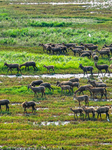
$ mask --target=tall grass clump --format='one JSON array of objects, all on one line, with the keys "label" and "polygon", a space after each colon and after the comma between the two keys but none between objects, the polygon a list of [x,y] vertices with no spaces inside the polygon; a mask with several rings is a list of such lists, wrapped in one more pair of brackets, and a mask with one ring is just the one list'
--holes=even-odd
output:
[{"label": "tall grass clump", "polygon": [[80,42],[87,43],[92,43],[100,45],[104,45],[105,43],[109,43],[110,40],[111,42],[111,33],[103,30],[91,30],[83,28],[82,29],[68,28],[57,28],[51,27],[53,28],[49,28],[43,27],[45,28],[38,29],[38,30],[34,28],[26,28],[18,29],[20,28],[14,29],[2,30],[0,34],[1,38],[0,41],[1,45],[5,44],[6,45],[13,45],[15,44],[19,46],[34,46],[39,44],[40,43],[64,43],[62,42],[69,43],[75,43],[80,44]]}]

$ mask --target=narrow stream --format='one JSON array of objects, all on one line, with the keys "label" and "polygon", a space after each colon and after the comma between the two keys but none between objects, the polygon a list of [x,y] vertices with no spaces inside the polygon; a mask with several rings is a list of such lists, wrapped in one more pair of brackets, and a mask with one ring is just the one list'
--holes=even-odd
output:
[{"label": "narrow stream", "polygon": [[[45,74],[41,75],[19,75],[21,76],[13,75],[0,75],[0,77],[4,77],[15,78],[15,77],[22,78],[40,78],[38,77],[45,78],[58,78],[56,79],[63,78],[72,78],[70,77],[79,78],[84,78],[82,77],[87,78],[88,78],[92,75],[91,74],[85,74],[87,75],[81,74]],[[94,76],[98,77],[98,79],[105,77],[111,78],[112,77],[112,73],[110,73],[110,76],[108,73],[104,74],[106,73],[101,74],[101,73],[98,75],[99,74],[95,74],[92,76],[96,77]]]}]

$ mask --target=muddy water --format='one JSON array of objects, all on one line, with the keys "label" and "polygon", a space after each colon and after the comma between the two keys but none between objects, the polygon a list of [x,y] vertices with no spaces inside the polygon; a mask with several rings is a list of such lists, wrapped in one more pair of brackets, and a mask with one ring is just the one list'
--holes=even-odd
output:
[{"label": "muddy water", "polygon": [[[58,78],[56,79],[63,78],[69,78],[73,77],[78,78],[84,78],[82,77],[87,78],[88,78],[92,75],[90,74],[85,75],[83,74],[45,74],[41,75],[23,75],[19,76],[13,75],[0,75],[0,77],[4,77],[15,78],[15,77],[20,78],[30,78],[28,77],[33,78],[40,78],[38,77],[45,78]],[[94,74],[94,78],[95,76],[98,77],[99,80],[102,80],[100,79],[104,77],[111,78],[112,77],[112,73],[111,72],[109,76],[108,72],[107,74],[103,73],[104,74],[101,74],[97,75],[99,74]]]}]

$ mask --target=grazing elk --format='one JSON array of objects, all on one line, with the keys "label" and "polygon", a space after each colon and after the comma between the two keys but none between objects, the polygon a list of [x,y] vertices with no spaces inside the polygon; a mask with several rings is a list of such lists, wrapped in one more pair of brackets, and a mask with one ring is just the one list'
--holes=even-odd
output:
[{"label": "grazing elk", "polygon": [[41,85],[39,84],[43,83],[43,80],[34,80],[36,81],[32,81],[30,85],[34,87],[37,85]]},{"label": "grazing elk", "polygon": [[85,106],[87,103],[89,107],[89,97],[87,95],[77,96],[76,97],[76,93],[75,95],[74,93],[73,100],[76,99],[79,103],[79,107],[80,105],[81,107],[80,102],[85,101]]},{"label": "grazing elk", "polygon": [[35,102],[31,101],[28,102],[26,101],[22,103],[22,107],[24,108],[24,112],[28,112],[26,110],[26,108],[32,107],[32,112],[36,110],[35,107],[36,106]]},{"label": "grazing elk", "polygon": [[0,100],[0,111],[1,109],[1,105],[6,105],[6,112],[8,110],[9,112],[9,108],[8,104],[10,103],[8,99],[2,99],[4,100]]},{"label": "grazing elk", "polygon": [[89,90],[91,94],[92,96],[93,94],[93,101],[95,97],[95,93],[96,94],[100,93],[101,95],[101,100],[104,94],[106,99],[107,99],[107,93],[106,88],[102,87],[98,87],[90,88],[92,87],[87,87],[86,90]]},{"label": "grazing elk", "polygon": [[61,88],[61,95],[64,89],[64,92],[66,89],[66,93],[68,89],[69,92],[69,94],[71,89],[73,91],[72,87],[69,85],[59,85]]},{"label": "grazing elk", "polygon": [[34,87],[30,86],[32,85],[28,85],[28,90],[29,88],[34,92],[34,96],[37,95],[38,97],[37,93],[42,93],[42,98],[44,94],[45,96],[45,87],[44,86]]},{"label": "grazing elk", "polygon": [[8,68],[8,72],[10,70],[12,74],[12,69],[15,68],[17,69],[17,73],[20,72],[21,72],[20,65],[18,64],[7,64],[5,61],[4,66],[7,66]]},{"label": "grazing elk", "polygon": [[69,85],[71,88],[73,93],[73,82],[69,81],[63,81],[61,82],[57,81],[56,86],[67,85]]},{"label": "grazing elk", "polygon": [[44,87],[49,89],[51,92],[51,88],[53,91],[53,88],[52,88],[50,83],[46,82],[42,83],[41,82],[40,86],[44,86]]},{"label": "grazing elk", "polygon": [[98,57],[94,51],[92,54],[92,56],[94,61],[98,61]]},{"label": "grazing elk", "polygon": [[82,114],[84,119],[83,109],[82,108],[74,109],[70,108],[71,112],[72,110],[74,114],[74,120],[75,118],[75,114],[77,118],[78,118],[77,114],[80,113],[80,118]]},{"label": "grazing elk", "polygon": [[51,69],[52,70],[54,71],[54,66],[52,65],[48,66],[44,65],[43,68],[44,66],[47,70],[47,73],[49,70],[49,73]]},{"label": "grazing elk", "polygon": [[95,64],[95,65],[98,70],[98,76],[100,71],[102,74],[102,70],[105,70],[106,71],[105,75],[107,72],[110,74],[109,69],[108,70],[109,66],[105,64],[103,65],[97,65],[96,61]]},{"label": "grazing elk", "polygon": [[86,52],[87,53],[83,53],[82,52],[81,57],[88,57],[90,59],[91,58],[91,54]]},{"label": "grazing elk", "polygon": [[25,70],[26,72],[26,67],[27,69],[27,66],[29,71],[29,66],[32,66],[34,69],[34,71],[37,69],[36,64],[34,61],[28,61],[30,62],[25,62],[25,63],[20,65],[20,69],[22,66],[25,66]]},{"label": "grazing elk", "polygon": [[90,85],[83,85],[85,86],[81,86],[78,88],[79,89],[75,91],[75,95],[77,92],[80,92],[79,95],[82,93],[83,95],[84,93],[82,92],[88,90],[85,88],[89,87],[93,87]]},{"label": "grazing elk", "polygon": [[79,66],[83,71],[85,76],[85,72],[87,75],[87,71],[91,71],[90,72],[92,76],[93,74],[92,70],[93,72],[93,67],[91,66],[87,66],[83,67],[81,63]]},{"label": "grazing elk", "polygon": [[85,117],[85,119],[87,115],[89,120],[90,119],[89,114],[90,113],[94,114],[93,115],[93,119],[95,116],[95,109],[92,107],[86,107],[84,106],[82,107],[86,115]]}]

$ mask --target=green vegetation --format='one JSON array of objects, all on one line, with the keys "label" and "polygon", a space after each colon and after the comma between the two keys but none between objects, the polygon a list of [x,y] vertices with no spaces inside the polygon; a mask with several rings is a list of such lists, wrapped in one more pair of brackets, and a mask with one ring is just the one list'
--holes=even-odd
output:
[{"label": "green vegetation", "polygon": [[[112,10],[109,1],[104,1],[107,3],[103,6],[102,4],[103,0],[97,1],[97,5],[94,3],[90,5],[91,0],[83,0],[84,3],[80,4],[55,5],[47,4],[40,4],[46,2],[45,0],[20,0],[16,1],[2,0],[0,2],[0,74],[5,74],[3,75],[12,74],[9,72],[7,74],[7,67],[4,66],[4,62],[21,64],[27,61],[35,61],[39,71],[34,71],[32,67],[28,70],[25,71],[24,67],[22,67],[22,74],[29,75],[40,75],[45,74],[48,72],[42,65],[54,65],[55,69],[55,73],[59,73],[63,74],[68,73],[80,73],[84,72],[78,67],[81,62],[84,66],[89,65],[94,67],[93,73],[97,73],[97,69],[95,68],[93,59],[83,58],[76,56],[76,58],[70,49],[65,55],[58,55],[46,54],[38,43],[77,43],[78,46],[81,42],[86,43],[92,43],[98,46],[99,51],[105,43],[108,45],[112,43],[111,35],[112,23]],[[102,149],[107,150],[112,150],[112,139],[111,135],[112,117],[112,110],[110,107],[110,118],[109,122],[105,119],[105,114],[102,114],[102,119],[97,119],[97,114],[94,120],[90,114],[90,120],[80,118],[79,115],[77,120],[74,120],[73,112],[71,112],[70,107],[74,108],[78,108],[78,102],[73,100],[73,93],[67,93],[65,92],[61,93],[61,88],[56,86],[57,80],[62,81],[71,79],[41,78],[41,76],[36,78],[28,77],[22,77],[18,74],[16,77],[12,78],[0,76],[0,99],[10,99],[9,109],[10,108],[9,112],[5,111],[5,106],[2,106],[2,110],[0,113],[0,149],[6,150],[10,150],[21,147],[35,149],[46,149],[61,150],[63,148],[67,150],[75,149],[80,150],[100,150]],[[94,107],[95,109],[100,106],[111,106],[112,94],[112,78],[102,77],[101,80],[107,84],[107,94],[108,100],[100,99],[100,95],[97,95],[98,101],[93,101],[90,96],[89,105]],[[38,97],[34,97],[34,93],[26,87],[34,80],[38,80],[40,79],[50,83],[54,90],[53,91],[45,90],[46,95],[41,98],[41,93],[38,94]],[[25,114],[21,105],[25,101],[36,101],[36,113],[32,113],[31,108],[27,109],[28,114]],[[110,64],[107,57],[102,58],[100,57],[98,64]],[[80,78],[80,86],[87,84],[87,78]],[[94,75],[92,79],[97,81],[101,81]],[[16,68],[11,72],[13,74],[17,74]],[[90,95],[89,91],[85,91],[84,94]],[[59,0],[53,0],[52,2],[60,2]],[[62,0],[61,2],[69,2],[68,0]],[[83,106],[85,102],[81,102],[81,106]],[[74,87],[74,91],[76,91],[77,87]],[[62,125],[67,122],[69,124]],[[51,3],[51,0],[46,1]],[[34,3],[41,3],[39,4],[32,4]],[[74,0],[70,1],[74,3]],[[78,0],[75,1],[77,4]]]}]

